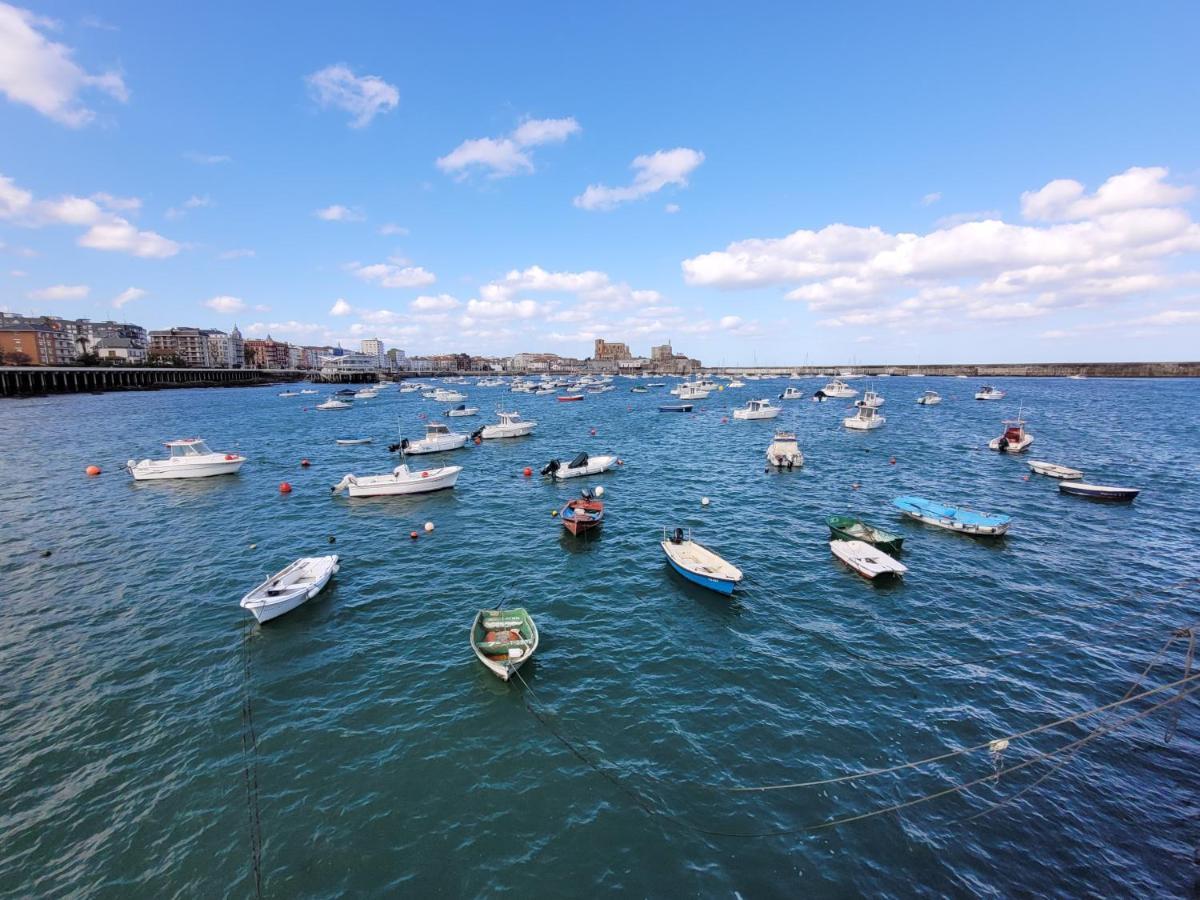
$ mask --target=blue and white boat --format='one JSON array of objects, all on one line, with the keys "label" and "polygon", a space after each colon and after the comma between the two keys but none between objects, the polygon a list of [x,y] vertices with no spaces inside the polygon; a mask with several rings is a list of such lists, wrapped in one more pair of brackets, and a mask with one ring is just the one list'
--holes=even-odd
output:
[{"label": "blue and white boat", "polygon": [[743,577],[742,571],[710,550],[692,540],[690,529],[676,528],[672,531],[664,528],[661,545],[672,568],[686,579],[701,586],[725,595],[730,595]]},{"label": "blue and white boat", "polygon": [[922,498],[912,497],[899,497],[893,500],[893,504],[906,516],[935,526],[976,536],[1003,536],[1008,530],[1012,521],[1010,516],[984,513],[968,508],[948,506]]},{"label": "blue and white boat", "polygon": [[693,409],[693,404],[689,403],[677,403],[675,404],[664,404],[659,406],[659,412],[680,413],[690,413]]}]

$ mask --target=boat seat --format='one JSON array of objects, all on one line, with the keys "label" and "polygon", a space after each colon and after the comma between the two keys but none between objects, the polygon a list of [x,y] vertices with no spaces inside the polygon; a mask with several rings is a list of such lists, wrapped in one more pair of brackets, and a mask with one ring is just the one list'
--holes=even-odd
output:
[{"label": "boat seat", "polygon": [[512,641],[482,641],[478,643],[479,649],[488,654],[495,653],[506,653],[510,649],[527,649],[530,645],[530,641],[523,639]]},{"label": "boat seat", "polygon": [[523,619],[515,618],[508,619],[484,619],[482,625],[486,631],[493,631],[515,629],[519,629],[524,623]]}]

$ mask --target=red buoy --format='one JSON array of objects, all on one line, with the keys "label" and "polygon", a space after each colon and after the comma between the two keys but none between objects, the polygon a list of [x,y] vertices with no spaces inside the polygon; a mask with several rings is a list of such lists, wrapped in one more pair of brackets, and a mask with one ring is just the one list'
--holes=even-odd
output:
[{"label": "red buoy", "polygon": [[279,492],[283,494],[289,494],[292,490],[292,486],[287,482],[285,481],[280,483],[279,488]]},{"label": "red buoy", "polygon": [[310,460],[306,458],[301,460],[300,465],[302,467],[310,467]]},{"label": "red buoy", "polygon": [[590,429],[590,435],[592,436],[596,436],[597,432],[595,428],[591,428],[593,429]]},{"label": "red buoy", "polygon": [[413,541],[418,539],[418,532],[414,530],[410,532],[410,537]]},{"label": "red buoy", "polygon": [[532,471],[531,467],[525,467],[523,470],[523,474],[525,477],[529,477],[532,475]]},{"label": "red buoy", "polygon": [[897,462],[895,457],[891,457],[889,461],[891,465],[896,465],[896,461]]},{"label": "red buoy", "polygon": [[90,465],[86,467],[85,472],[88,476],[96,476],[101,475],[102,471],[100,467],[94,465]]}]

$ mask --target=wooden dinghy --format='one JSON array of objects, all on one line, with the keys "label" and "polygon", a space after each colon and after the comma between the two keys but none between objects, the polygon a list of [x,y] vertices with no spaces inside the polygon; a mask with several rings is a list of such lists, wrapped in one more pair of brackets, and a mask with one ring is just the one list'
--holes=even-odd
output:
[{"label": "wooden dinghy", "polygon": [[1028,465],[1031,470],[1038,474],[1063,480],[1081,480],[1085,474],[1079,470],[1040,460],[1029,460]]},{"label": "wooden dinghy", "polygon": [[1124,502],[1131,501],[1139,495],[1141,489],[1087,483],[1079,481],[1064,481],[1059,484],[1060,492],[1097,500]]},{"label": "wooden dinghy", "polygon": [[863,577],[873,580],[878,577],[899,577],[908,571],[906,566],[866,542],[858,540],[830,540],[830,549],[836,557]]},{"label": "wooden dinghy", "polygon": [[886,553],[893,554],[902,551],[903,536],[872,526],[860,519],[848,516],[828,516],[826,521],[833,539],[845,541],[857,541],[867,543]]},{"label": "wooden dinghy", "polygon": [[595,498],[590,491],[583,491],[581,497],[569,501],[561,508],[559,517],[562,524],[572,535],[579,535],[597,528],[602,524],[604,515],[604,506],[603,502]]},{"label": "wooden dinghy", "polygon": [[489,671],[505,682],[536,652],[539,641],[539,633],[533,620],[525,608],[518,607],[509,609],[479,610],[470,630],[470,645],[477,658]]}]

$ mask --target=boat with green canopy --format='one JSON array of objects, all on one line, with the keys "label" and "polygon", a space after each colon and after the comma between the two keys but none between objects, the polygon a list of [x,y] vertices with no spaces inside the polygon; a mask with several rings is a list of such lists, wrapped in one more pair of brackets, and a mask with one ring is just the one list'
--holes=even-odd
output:
[{"label": "boat with green canopy", "polygon": [[509,609],[480,610],[473,623],[470,632],[470,644],[479,661],[500,679],[507,681],[536,651],[540,639],[536,625],[526,609],[518,607]]},{"label": "boat with green canopy", "polygon": [[860,541],[871,545],[887,553],[896,553],[902,551],[903,536],[870,525],[860,519],[849,516],[835,516],[827,517],[826,522],[834,538],[849,541]]}]

